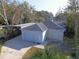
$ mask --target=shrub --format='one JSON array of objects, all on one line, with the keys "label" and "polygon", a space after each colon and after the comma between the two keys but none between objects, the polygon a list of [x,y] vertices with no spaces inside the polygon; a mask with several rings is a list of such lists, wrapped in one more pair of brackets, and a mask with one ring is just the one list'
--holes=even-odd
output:
[{"label": "shrub", "polygon": [[3,38],[5,38],[1,40],[5,41],[9,40],[19,35],[21,35],[20,27],[12,26],[6,26],[4,27],[2,28],[4,29],[0,29],[0,34],[1,38],[0,39]]},{"label": "shrub", "polygon": [[[39,47],[38,49],[33,47],[35,50],[36,51],[32,50],[30,51],[35,51],[27,58],[26,58],[28,54],[26,53],[29,51],[26,52],[22,59],[70,59],[72,57],[69,56],[68,58],[67,55],[66,55],[57,49],[53,47],[54,48],[47,48],[39,50]],[[31,47],[31,49],[32,49],[32,48]]]}]

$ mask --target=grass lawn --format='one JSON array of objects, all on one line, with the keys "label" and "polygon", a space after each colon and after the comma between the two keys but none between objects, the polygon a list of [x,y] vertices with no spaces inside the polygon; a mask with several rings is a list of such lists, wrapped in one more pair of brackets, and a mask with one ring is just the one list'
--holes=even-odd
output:
[{"label": "grass lawn", "polygon": [[37,47],[33,47],[26,52],[25,53],[22,59],[29,59],[30,57],[30,55],[31,57],[34,53],[39,52],[43,49],[35,48]]},{"label": "grass lawn", "polygon": [[2,47],[4,43],[0,43],[0,52],[1,54]]},{"label": "grass lawn", "polygon": [[[71,57],[70,56],[63,53],[57,49],[53,48],[55,47],[50,47],[53,45],[49,46],[50,45],[46,46],[46,48],[45,49],[41,49],[34,47],[33,47],[27,51],[24,55],[22,59],[70,59]],[[66,57],[69,56],[69,58]]]}]

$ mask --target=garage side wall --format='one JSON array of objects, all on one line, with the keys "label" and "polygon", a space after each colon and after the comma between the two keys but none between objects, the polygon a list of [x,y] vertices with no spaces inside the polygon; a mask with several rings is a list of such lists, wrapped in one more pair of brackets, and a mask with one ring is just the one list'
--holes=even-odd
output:
[{"label": "garage side wall", "polygon": [[65,31],[59,30],[51,30],[51,29],[47,31],[47,39],[52,41],[63,42],[64,32]]}]

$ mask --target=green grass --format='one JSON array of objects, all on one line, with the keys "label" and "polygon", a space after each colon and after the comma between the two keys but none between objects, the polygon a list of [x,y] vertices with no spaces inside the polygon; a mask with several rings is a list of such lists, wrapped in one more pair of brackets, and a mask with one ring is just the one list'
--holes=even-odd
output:
[{"label": "green grass", "polygon": [[0,54],[2,49],[4,43],[0,43]]},{"label": "green grass", "polygon": [[71,39],[66,37],[64,39],[64,43],[69,45],[73,47],[75,46],[75,40],[76,39],[72,38]]},{"label": "green grass", "polygon": [[[34,47],[33,47],[27,51],[24,55],[22,59],[70,59],[71,57],[70,56],[65,54],[59,50],[54,47],[51,46],[53,45],[49,46],[46,46],[45,49],[41,49]],[[66,57],[69,56],[69,58]]]},{"label": "green grass", "polygon": [[75,40],[76,39],[72,38],[71,39],[66,37],[64,39],[64,44],[66,44],[70,47],[70,51],[68,52],[72,53],[75,52]]},{"label": "green grass", "polygon": [[4,36],[5,34],[5,30],[4,29],[0,29],[0,36]]},{"label": "green grass", "polygon": [[[4,29],[0,29],[0,37],[4,37],[5,35],[6,30]],[[1,54],[2,47],[4,43],[5,42],[0,42],[0,52]]]},{"label": "green grass", "polygon": [[41,50],[41,49],[34,47],[33,47],[26,52],[25,53],[22,59],[29,59],[34,53],[42,51]]}]

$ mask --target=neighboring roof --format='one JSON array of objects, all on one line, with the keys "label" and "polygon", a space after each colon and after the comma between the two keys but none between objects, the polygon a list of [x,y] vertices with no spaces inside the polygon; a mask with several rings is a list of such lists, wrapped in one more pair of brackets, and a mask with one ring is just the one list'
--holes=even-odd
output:
[{"label": "neighboring roof", "polygon": [[49,29],[64,29],[62,26],[58,25],[51,20],[47,20],[43,22],[45,26]]},{"label": "neighboring roof", "polygon": [[54,21],[55,23],[63,27],[65,27],[65,21]]},{"label": "neighboring roof", "polygon": [[37,24],[33,24],[30,26],[22,28],[26,30],[37,31],[43,31],[47,30],[46,26],[42,23],[35,23]]},{"label": "neighboring roof", "polygon": [[34,23],[27,23],[23,24],[20,24],[15,26],[21,26],[19,27],[23,28],[36,24]]},{"label": "neighboring roof", "polygon": [[14,25],[1,25],[0,28],[7,27],[17,27],[15,26],[19,27],[24,28],[32,25],[36,23],[24,23],[26,24],[22,24]]}]

